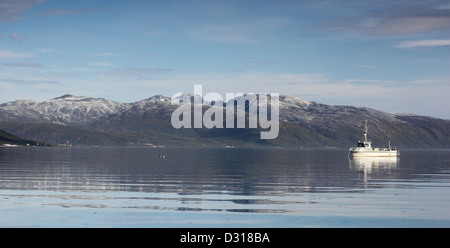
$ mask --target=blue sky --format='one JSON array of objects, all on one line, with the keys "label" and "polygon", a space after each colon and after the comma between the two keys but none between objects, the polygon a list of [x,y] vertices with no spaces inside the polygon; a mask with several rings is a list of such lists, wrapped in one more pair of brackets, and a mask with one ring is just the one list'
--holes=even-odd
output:
[{"label": "blue sky", "polygon": [[394,113],[410,113],[450,119],[450,29],[450,1],[360,1],[352,0],[268,1],[256,0],[223,1],[203,0],[123,1],[0,0],[0,103],[18,99],[47,100],[67,93],[77,95],[100,97],[121,102],[134,102],[159,94],[170,96],[178,92],[193,92],[194,84],[202,84],[204,93],[263,92],[296,96],[302,99],[329,104],[363,106]]}]

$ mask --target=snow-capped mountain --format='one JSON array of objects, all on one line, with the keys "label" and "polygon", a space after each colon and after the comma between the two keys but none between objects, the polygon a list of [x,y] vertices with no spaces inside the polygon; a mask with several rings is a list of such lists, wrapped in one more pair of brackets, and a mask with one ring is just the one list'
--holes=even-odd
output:
[{"label": "snow-capped mountain", "polygon": [[[88,144],[159,144],[194,145],[198,144],[233,145],[256,145],[260,144],[282,146],[320,146],[324,144],[331,146],[351,145],[360,138],[365,119],[369,124],[369,135],[373,142],[386,142],[391,139],[393,143],[411,147],[450,147],[450,121],[415,115],[398,115],[363,107],[329,105],[306,101],[290,96],[279,96],[279,111],[280,131],[277,139],[262,142],[259,138],[259,131],[252,129],[182,129],[174,129],[170,123],[171,115],[177,106],[171,105],[171,98],[159,95],[131,103],[122,103],[99,98],[81,96],[65,95],[50,100],[39,102],[31,100],[17,100],[0,105],[0,128],[16,136],[53,143]],[[236,97],[236,108],[250,111],[248,104]],[[194,95],[186,94],[179,97],[188,97],[193,101]],[[204,111],[211,106],[207,104],[203,109]]]},{"label": "snow-capped mountain", "polygon": [[101,98],[94,98],[81,96],[75,96],[67,94],[53,99],[41,102],[37,102],[32,100],[18,100],[0,105],[0,119],[4,120],[24,122],[44,122],[58,124],[79,126],[88,124],[110,115],[129,109],[131,106],[127,104],[111,101]]}]

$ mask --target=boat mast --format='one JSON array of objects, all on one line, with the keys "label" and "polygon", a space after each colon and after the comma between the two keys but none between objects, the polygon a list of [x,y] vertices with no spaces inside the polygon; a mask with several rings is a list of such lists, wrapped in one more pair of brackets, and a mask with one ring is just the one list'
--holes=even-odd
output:
[{"label": "boat mast", "polygon": [[368,129],[367,125],[367,121],[366,119],[365,124],[364,138],[364,142],[368,142],[367,137]]}]

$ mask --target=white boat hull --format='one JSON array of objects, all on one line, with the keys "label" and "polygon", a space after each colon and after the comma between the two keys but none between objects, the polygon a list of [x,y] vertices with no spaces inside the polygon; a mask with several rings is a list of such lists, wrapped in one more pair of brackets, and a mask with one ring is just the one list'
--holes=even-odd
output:
[{"label": "white boat hull", "polygon": [[352,155],[354,157],[395,157],[399,155],[399,152],[396,150],[350,150],[350,155]]}]

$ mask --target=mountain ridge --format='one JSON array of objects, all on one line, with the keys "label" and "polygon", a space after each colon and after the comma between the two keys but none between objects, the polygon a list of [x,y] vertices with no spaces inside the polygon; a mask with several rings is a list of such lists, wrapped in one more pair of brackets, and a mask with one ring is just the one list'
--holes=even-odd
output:
[{"label": "mountain ridge", "polygon": [[[246,146],[310,146],[319,147],[323,146],[346,147],[356,142],[361,136],[365,119],[369,121],[369,135],[373,141],[384,144],[391,140],[402,147],[450,147],[450,120],[411,114],[393,114],[366,107],[361,107],[324,104],[283,95],[279,96],[280,132],[279,138],[272,140],[259,140],[260,129],[217,129],[176,129],[171,126],[170,119],[172,113],[178,106],[171,105],[171,98],[159,94],[136,102],[122,103],[105,99],[66,94],[46,101],[18,100],[0,104],[0,128],[17,136],[41,140],[52,143],[64,143],[78,145],[189,145]],[[209,108],[211,104],[203,105],[203,111]]]}]

